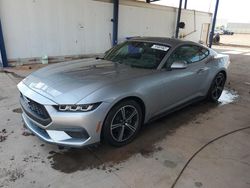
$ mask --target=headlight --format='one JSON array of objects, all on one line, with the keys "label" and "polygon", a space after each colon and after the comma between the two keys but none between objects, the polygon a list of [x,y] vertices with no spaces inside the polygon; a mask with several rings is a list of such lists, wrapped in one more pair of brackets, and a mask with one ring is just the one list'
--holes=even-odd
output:
[{"label": "headlight", "polygon": [[62,105],[54,106],[58,111],[65,112],[69,111],[70,112],[87,112],[95,109],[102,103],[95,103],[93,104],[76,105]]}]

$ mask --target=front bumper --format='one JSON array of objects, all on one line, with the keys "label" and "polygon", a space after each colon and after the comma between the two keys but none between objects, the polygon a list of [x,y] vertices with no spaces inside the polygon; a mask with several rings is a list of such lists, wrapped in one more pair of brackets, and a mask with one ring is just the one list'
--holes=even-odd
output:
[{"label": "front bumper", "polygon": [[21,101],[21,106],[23,110],[22,118],[27,128],[42,140],[49,143],[63,146],[74,147],[81,147],[96,143],[100,141],[101,127],[104,120],[110,104],[104,102],[96,109],[92,111],[88,112],[59,112],[52,106],[57,104],[52,101],[46,98],[27,87],[26,85],[21,82],[18,87],[22,95],[34,101],[43,105],[48,113],[51,120],[49,124],[43,124],[31,115]]},{"label": "front bumper", "polygon": [[[91,138],[90,136],[79,138],[74,138],[67,134],[67,131],[67,130],[49,130],[43,129],[37,125],[37,123],[24,113],[22,114],[22,118],[27,128],[37,136],[44,141],[48,143],[55,144],[63,146],[76,147],[82,147],[88,145]],[[78,131],[74,131],[77,133],[79,132],[80,134],[80,130]],[[68,131],[71,131],[70,127],[68,130]]]}]

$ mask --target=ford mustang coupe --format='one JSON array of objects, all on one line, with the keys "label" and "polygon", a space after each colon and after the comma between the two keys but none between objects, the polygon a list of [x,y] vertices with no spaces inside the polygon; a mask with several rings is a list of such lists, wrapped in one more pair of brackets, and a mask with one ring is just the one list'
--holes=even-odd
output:
[{"label": "ford mustang coupe", "polygon": [[213,50],[193,42],[167,38],[149,37],[137,37],[124,42],[107,51],[103,57],[61,63],[50,65],[31,74],[17,85],[20,92],[20,101],[23,112],[22,117],[25,124],[33,133],[46,142],[69,147],[82,147],[102,141],[114,146],[122,146],[127,144],[135,138],[144,123],[198,100],[205,99],[217,102],[223,90],[227,75],[227,69],[230,61],[227,55],[218,54]]}]

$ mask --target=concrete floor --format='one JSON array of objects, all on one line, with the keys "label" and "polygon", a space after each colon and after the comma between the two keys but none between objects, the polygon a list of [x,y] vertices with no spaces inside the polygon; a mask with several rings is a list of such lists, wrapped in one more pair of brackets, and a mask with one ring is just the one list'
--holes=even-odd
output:
[{"label": "concrete floor", "polygon": [[[117,187],[171,187],[181,170],[193,154],[205,144],[217,137],[234,130],[245,127],[250,126],[250,57],[244,53],[231,55],[231,63],[227,89],[236,91],[239,96],[235,101],[229,104],[213,104],[205,102],[198,103],[145,126],[135,141],[127,146],[120,148],[115,148],[105,145],[97,145],[89,148],[73,150],[59,149],[55,146],[44,143],[36,137],[31,135],[23,128],[18,101],[18,92],[15,85],[21,78],[17,75],[24,75],[34,69],[12,69],[8,71],[14,71],[18,74],[0,73],[0,157],[0,187],[77,187],[100,187],[104,188]],[[182,174],[175,187],[184,188],[195,187],[250,188],[250,129],[245,129],[217,140],[206,147],[194,157]],[[225,53],[229,50],[219,49]]]},{"label": "concrete floor", "polygon": [[220,35],[220,43],[230,45],[237,45],[248,46],[249,48],[250,44],[250,34],[235,34],[233,35]]}]

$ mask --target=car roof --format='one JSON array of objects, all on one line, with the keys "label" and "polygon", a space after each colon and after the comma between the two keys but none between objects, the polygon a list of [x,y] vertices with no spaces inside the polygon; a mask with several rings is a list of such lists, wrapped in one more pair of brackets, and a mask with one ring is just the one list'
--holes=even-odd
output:
[{"label": "car roof", "polygon": [[173,38],[163,37],[135,37],[128,40],[133,41],[139,41],[146,42],[161,43],[166,45],[172,47],[176,46],[180,44],[192,44],[201,45],[197,43],[195,43],[191,41],[182,40]]}]

